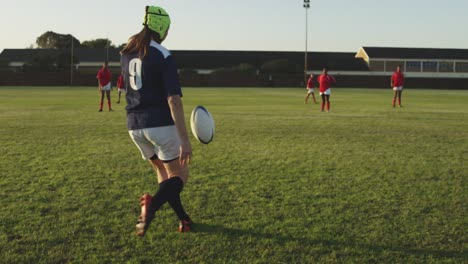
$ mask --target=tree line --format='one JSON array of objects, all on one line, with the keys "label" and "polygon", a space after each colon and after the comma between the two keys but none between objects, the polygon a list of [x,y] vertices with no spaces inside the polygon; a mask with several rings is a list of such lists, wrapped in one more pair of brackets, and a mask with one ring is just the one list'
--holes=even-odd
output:
[{"label": "tree line", "polygon": [[124,43],[118,46],[114,45],[108,38],[99,38],[91,40],[88,40],[81,42],[71,34],[61,34],[51,31],[47,31],[38,37],[36,40],[37,47],[41,49],[70,49],[73,43],[74,48],[122,48],[126,44]]},{"label": "tree line", "polygon": [[[116,46],[108,38],[98,38],[81,42],[71,34],[60,34],[52,31],[48,31],[36,38],[37,48],[43,50],[40,52],[35,52],[25,63],[22,70],[29,71],[68,71],[74,68],[71,64],[72,62],[72,56],[71,52],[72,44],[74,49],[99,48],[103,49],[108,47],[122,49],[126,43]],[[237,72],[250,74],[269,73],[294,73],[302,71],[301,65],[292,62],[286,59],[274,59],[266,61],[260,65],[254,66],[247,63],[242,63],[236,66],[215,69],[215,73],[222,73]],[[73,65],[79,65],[79,58],[73,54]],[[191,69],[181,69],[188,73]]]},{"label": "tree line", "polygon": [[52,31],[48,31],[37,37],[36,41],[37,49],[41,49],[41,52],[35,52],[25,62],[22,68],[23,71],[58,71],[56,72],[64,71],[68,71],[72,69],[72,59],[73,61],[73,66],[79,64],[79,58],[71,53],[71,48],[77,49],[96,48],[122,48],[126,44],[124,43],[118,46],[114,45],[108,38],[99,38],[80,42],[77,38],[70,34],[60,34]]}]

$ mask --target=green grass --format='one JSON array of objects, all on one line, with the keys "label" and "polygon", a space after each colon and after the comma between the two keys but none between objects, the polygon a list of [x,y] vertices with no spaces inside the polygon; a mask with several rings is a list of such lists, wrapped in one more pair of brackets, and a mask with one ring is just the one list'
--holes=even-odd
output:
[{"label": "green grass", "polygon": [[98,95],[95,88],[60,88],[0,87],[0,136],[1,140],[0,179],[1,222],[0,237],[0,262],[5,263],[466,263],[468,259],[467,169],[468,151],[468,91],[405,90],[403,108],[391,109],[392,90],[333,89],[331,113],[320,113],[318,105],[303,105],[304,89],[184,89],[184,101],[187,121],[193,106],[202,104],[212,112],[216,122],[216,138],[209,146],[192,141],[194,153],[190,179],[181,196],[187,210],[196,223],[193,233],[181,234],[176,232],[177,218],[167,205],[158,214],[145,238],[134,236],[134,227],[139,212],[138,199],[144,191],[154,193],[157,187],[154,174],[128,136],[123,105],[114,104],[115,112],[98,113]]}]

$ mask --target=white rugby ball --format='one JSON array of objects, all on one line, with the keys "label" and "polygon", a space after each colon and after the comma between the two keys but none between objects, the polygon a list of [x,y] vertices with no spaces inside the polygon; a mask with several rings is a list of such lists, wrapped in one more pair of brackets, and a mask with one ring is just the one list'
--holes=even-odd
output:
[{"label": "white rugby ball", "polygon": [[214,120],[211,115],[205,107],[201,106],[196,106],[192,112],[190,121],[191,125],[191,129],[193,134],[198,141],[204,144],[208,144],[213,140],[215,131],[215,127]]}]

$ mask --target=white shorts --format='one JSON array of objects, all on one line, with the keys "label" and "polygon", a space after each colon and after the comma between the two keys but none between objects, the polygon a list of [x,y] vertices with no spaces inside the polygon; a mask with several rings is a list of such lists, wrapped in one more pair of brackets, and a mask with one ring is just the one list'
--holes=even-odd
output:
[{"label": "white shorts", "polygon": [[111,83],[110,82],[106,85],[101,87],[101,91],[110,91],[111,89]]},{"label": "white shorts", "polygon": [[314,88],[305,88],[307,89],[307,93],[310,94],[314,93]]},{"label": "white shorts", "polygon": [[399,86],[397,87],[393,87],[393,90],[396,91],[402,91],[403,90],[403,86]]},{"label": "white shorts", "polygon": [[324,92],[320,92],[320,95],[324,94],[327,95],[331,95],[331,89],[329,88]]},{"label": "white shorts", "polygon": [[173,125],[171,126],[157,127],[133,130],[129,130],[129,134],[132,139],[141,152],[143,160],[148,160],[156,154],[159,160],[166,161],[171,161],[178,158],[180,154],[180,141],[176,127]]},{"label": "white shorts", "polygon": [[124,92],[125,94],[126,90],[122,88],[118,88],[118,92]]}]

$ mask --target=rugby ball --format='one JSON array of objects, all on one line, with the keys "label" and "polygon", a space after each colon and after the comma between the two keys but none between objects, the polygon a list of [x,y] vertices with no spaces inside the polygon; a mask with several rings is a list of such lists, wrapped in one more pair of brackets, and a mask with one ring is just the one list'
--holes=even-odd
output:
[{"label": "rugby ball", "polygon": [[190,121],[191,125],[191,129],[193,134],[198,141],[204,144],[208,144],[213,140],[215,131],[215,127],[214,120],[211,115],[205,107],[201,106],[196,106],[192,112]]}]

